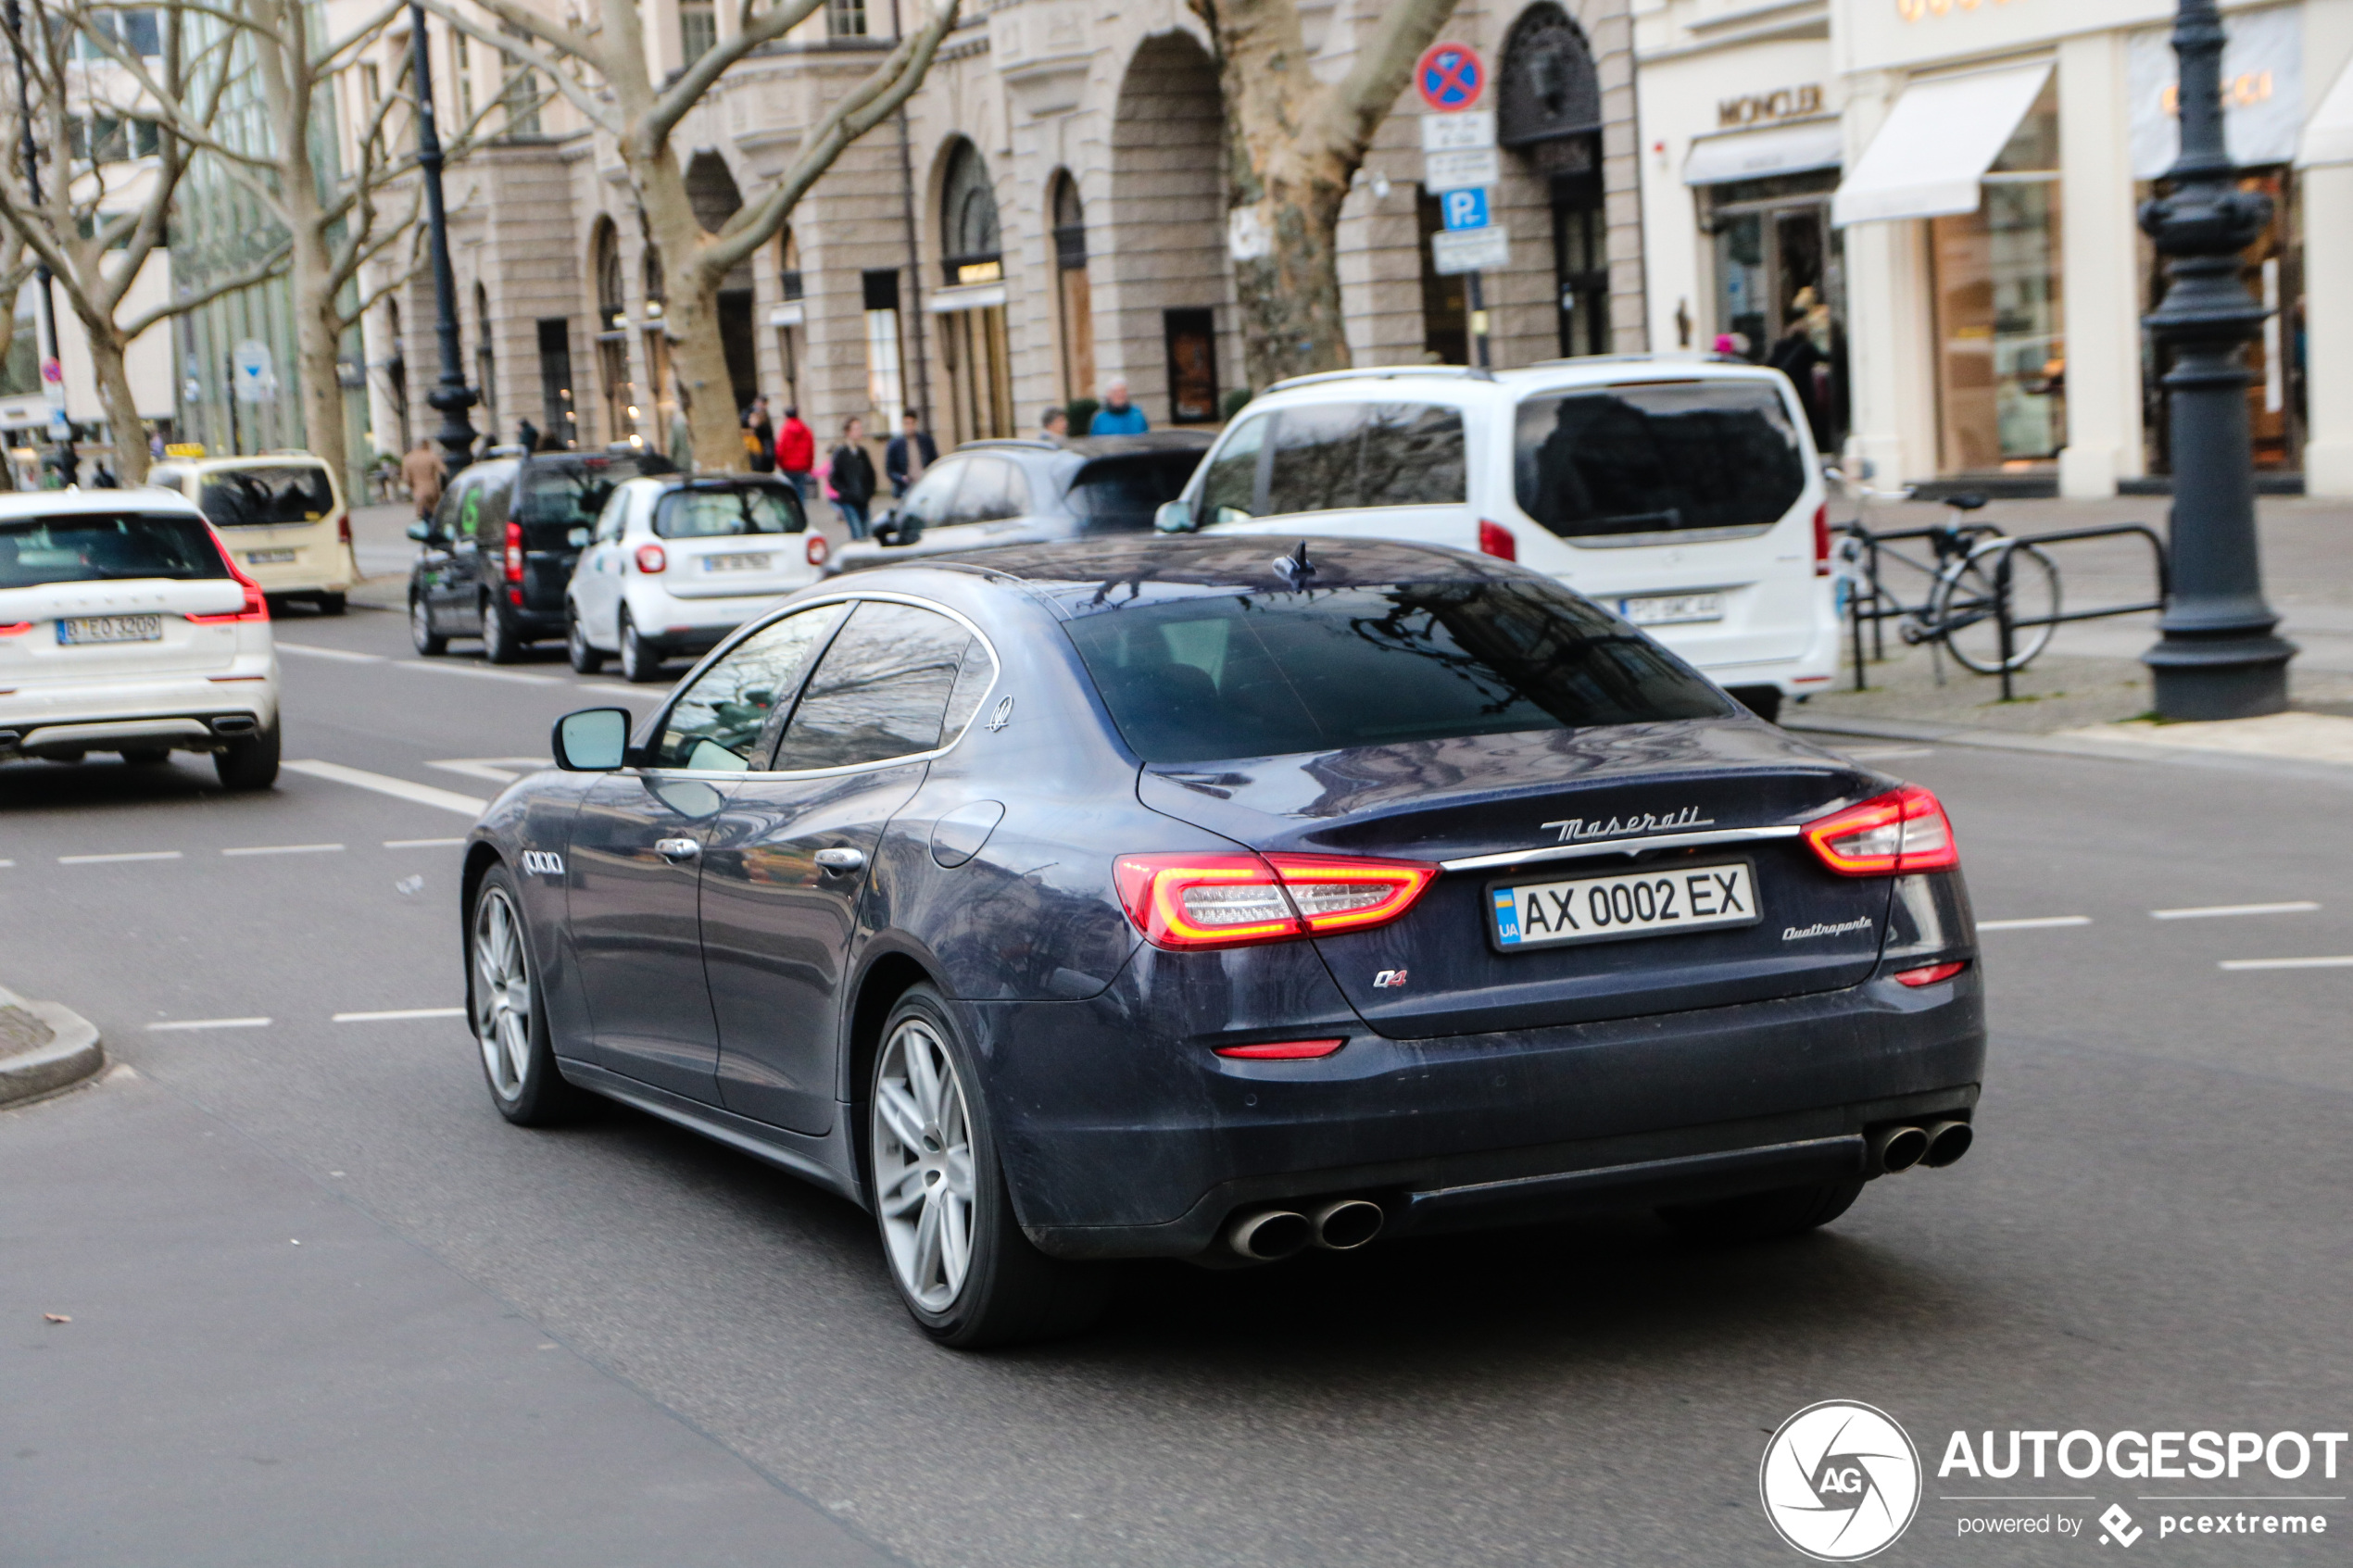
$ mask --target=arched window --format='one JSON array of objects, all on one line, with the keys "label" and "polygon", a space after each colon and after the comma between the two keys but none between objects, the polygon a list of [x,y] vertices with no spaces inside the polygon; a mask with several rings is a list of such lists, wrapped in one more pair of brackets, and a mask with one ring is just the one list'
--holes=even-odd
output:
[{"label": "arched window", "polygon": [[1605,186],[1601,161],[1602,101],[1597,70],[1587,37],[1575,20],[1556,4],[1542,0],[1521,13],[1507,35],[1498,79],[1498,139],[1548,182],[1553,233],[1560,351],[1567,356],[1609,353],[1612,346]]},{"label": "arched window", "polygon": [[971,142],[960,140],[950,153],[942,194],[942,229],[946,280],[949,283],[990,282],[1001,278],[1001,239],[998,207],[986,161]]},{"label": "arched window", "polygon": [[476,379],[485,434],[494,444],[498,438],[496,361],[491,334],[490,309],[486,287],[478,281],[474,288],[474,300],[476,332]]},{"label": "arched window", "polygon": [[599,331],[623,330],[627,324],[628,306],[624,283],[624,272],[617,230],[609,218],[597,220],[593,245]]},{"label": "arched window", "polygon": [[1088,242],[1083,203],[1075,179],[1066,169],[1056,172],[1051,200],[1063,380],[1063,396],[1065,404],[1094,397],[1096,375],[1091,297],[1088,263]]},{"label": "arched window", "polygon": [[625,272],[617,229],[610,218],[598,218],[594,232],[592,255],[598,301],[596,351],[600,386],[604,441],[617,443],[627,439],[635,432],[637,395],[630,371],[628,343],[629,307],[625,286]]}]

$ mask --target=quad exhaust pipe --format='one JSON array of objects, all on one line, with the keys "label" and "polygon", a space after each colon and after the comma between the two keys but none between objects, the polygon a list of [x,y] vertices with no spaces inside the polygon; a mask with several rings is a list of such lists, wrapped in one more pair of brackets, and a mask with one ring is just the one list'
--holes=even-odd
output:
[{"label": "quad exhaust pipe", "polygon": [[1353,1198],[1327,1201],[1304,1213],[1279,1208],[1251,1210],[1238,1216],[1228,1226],[1225,1241],[1233,1252],[1252,1261],[1274,1261],[1291,1257],[1312,1246],[1333,1251],[1353,1250],[1374,1240],[1385,1223],[1385,1212],[1377,1202]]},{"label": "quad exhaust pipe", "polygon": [[1973,1143],[1973,1130],[1969,1123],[1954,1120],[1941,1120],[1926,1124],[1895,1124],[1878,1128],[1867,1135],[1867,1160],[1869,1174],[1892,1174],[1918,1166],[1941,1169],[1959,1161]]}]

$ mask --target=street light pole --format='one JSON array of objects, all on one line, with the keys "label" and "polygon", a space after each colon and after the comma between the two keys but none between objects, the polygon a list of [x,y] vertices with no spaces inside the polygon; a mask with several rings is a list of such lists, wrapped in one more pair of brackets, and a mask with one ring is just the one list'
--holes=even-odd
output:
[{"label": "street light pole", "polygon": [[2286,665],[2297,649],[2272,633],[2279,618],[2264,599],[2257,536],[2245,351],[2268,314],[2240,281],[2240,256],[2271,220],[2270,197],[2239,189],[2224,142],[2220,63],[2225,37],[2214,0],[2180,0],[2171,43],[2179,59],[2180,156],[2167,175],[2172,192],[2142,207],[2140,223],[2170,262],[2168,293],[2145,324],[2176,352],[2174,368],[2162,379],[2170,395],[2174,499],[2171,523],[2171,599],[2159,622],[2161,640],[2142,656],[2153,671],[2157,711],[2169,720],[2228,720],[2282,711],[2286,706]]},{"label": "street light pole", "polygon": [[434,288],[440,373],[438,383],[426,396],[428,405],[443,413],[443,424],[434,436],[444,448],[446,466],[452,474],[471,462],[475,434],[465,411],[477,401],[477,393],[465,383],[456,312],[456,291],[448,247],[442,176],[444,159],[436,131],[423,7],[420,0],[410,0],[412,71],[418,106],[418,162],[425,190],[429,246]]}]

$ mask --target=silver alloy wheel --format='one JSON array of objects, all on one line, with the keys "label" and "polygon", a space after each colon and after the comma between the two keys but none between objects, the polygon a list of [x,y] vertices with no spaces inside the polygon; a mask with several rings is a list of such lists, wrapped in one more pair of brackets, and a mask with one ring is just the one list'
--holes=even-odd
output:
[{"label": "silver alloy wheel", "polygon": [[903,1021],[886,1044],[875,1085],[872,1145],[877,1210],[893,1268],[903,1290],[927,1311],[943,1312],[955,1303],[970,1267],[975,1187],[971,1126],[965,1098],[953,1060],[934,1029],[921,1018]]},{"label": "silver alloy wheel", "polygon": [[504,888],[495,885],[484,888],[476,904],[472,936],[473,976],[472,1022],[493,1089],[502,1101],[514,1101],[524,1088],[531,1046],[532,996],[527,955],[519,919]]},{"label": "silver alloy wheel", "polygon": [[409,602],[412,640],[421,649],[434,634],[428,607],[422,596],[412,596]]}]

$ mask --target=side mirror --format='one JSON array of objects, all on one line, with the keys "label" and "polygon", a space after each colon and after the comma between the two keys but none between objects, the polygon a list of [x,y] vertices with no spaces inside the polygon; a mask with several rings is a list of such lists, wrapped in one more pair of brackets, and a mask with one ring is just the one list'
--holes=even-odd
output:
[{"label": "side mirror", "polygon": [[567,714],[554,724],[551,735],[551,748],[557,767],[566,771],[611,771],[624,766],[632,714],[621,708],[598,708]]},{"label": "side mirror", "polygon": [[1156,531],[1164,533],[1177,533],[1194,531],[1196,526],[1190,504],[1180,498],[1164,503],[1155,510],[1153,525]]},{"label": "side mirror", "polygon": [[431,522],[422,519],[409,525],[406,531],[407,537],[413,541],[421,543],[433,543],[438,536]]}]

